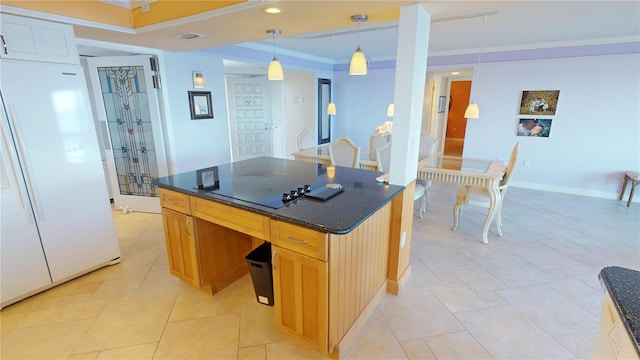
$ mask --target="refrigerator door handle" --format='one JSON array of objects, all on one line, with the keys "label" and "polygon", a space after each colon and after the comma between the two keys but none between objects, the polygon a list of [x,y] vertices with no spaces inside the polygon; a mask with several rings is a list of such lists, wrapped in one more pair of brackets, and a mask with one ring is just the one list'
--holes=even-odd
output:
[{"label": "refrigerator door handle", "polygon": [[8,158],[10,162],[11,172],[16,185],[16,189],[21,205],[23,212],[25,218],[26,224],[32,223],[32,215],[30,211],[30,206],[27,199],[27,195],[24,193],[23,188],[20,184],[20,181],[16,172],[19,167],[15,160],[15,154],[12,150],[9,144],[13,141],[8,137],[9,131],[6,126],[6,122],[0,122],[2,135],[6,153]]},{"label": "refrigerator door handle", "polygon": [[27,153],[21,130],[16,121],[13,120],[17,118],[13,105],[8,105],[8,117],[10,125],[16,138],[17,145],[19,156],[22,160],[24,173],[28,192],[30,193],[33,201],[33,206],[36,214],[39,221],[43,221],[44,217],[40,203],[39,196],[33,183],[33,178],[28,156]]}]

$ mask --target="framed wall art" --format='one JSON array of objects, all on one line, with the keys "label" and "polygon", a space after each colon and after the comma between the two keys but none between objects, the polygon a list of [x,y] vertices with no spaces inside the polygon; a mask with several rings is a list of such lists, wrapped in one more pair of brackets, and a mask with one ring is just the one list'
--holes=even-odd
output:
[{"label": "framed wall art", "polygon": [[190,111],[192,120],[203,119],[210,119],[214,118],[212,106],[211,92],[203,91],[189,91],[188,94]]},{"label": "framed wall art", "polygon": [[519,121],[517,129],[517,136],[540,137],[549,137],[552,123],[552,119],[521,118]]},{"label": "framed wall art", "polygon": [[528,91],[523,91],[522,96],[519,113],[521,115],[533,115],[537,116],[544,115],[555,115],[559,96],[559,90],[530,90]]},{"label": "framed wall art", "polygon": [[446,101],[446,97],[444,96],[439,96],[438,103],[437,113],[442,113],[445,111]]}]

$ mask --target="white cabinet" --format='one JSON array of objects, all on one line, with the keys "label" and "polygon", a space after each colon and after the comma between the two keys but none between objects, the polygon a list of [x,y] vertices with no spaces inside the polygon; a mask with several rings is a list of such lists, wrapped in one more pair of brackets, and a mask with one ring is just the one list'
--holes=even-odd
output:
[{"label": "white cabinet", "polygon": [[2,13],[0,17],[0,57],[10,59],[26,60],[57,63],[79,64],[78,52],[72,25],[56,23],[10,15]]}]

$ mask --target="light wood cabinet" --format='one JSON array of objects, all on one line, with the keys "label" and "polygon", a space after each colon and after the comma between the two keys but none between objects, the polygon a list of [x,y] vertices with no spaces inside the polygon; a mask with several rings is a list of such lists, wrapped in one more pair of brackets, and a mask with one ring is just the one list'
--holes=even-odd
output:
[{"label": "light wood cabinet", "polygon": [[2,13],[0,21],[0,57],[10,59],[27,60],[43,62],[75,64],[79,64],[79,57],[73,27],[69,25],[10,15]]},{"label": "light wood cabinet", "polygon": [[193,219],[191,216],[166,208],[162,208],[162,214],[170,272],[184,281],[196,287],[201,285],[197,246],[195,238]]},{"label": "light wood cabinet", "polygon": [[328,263],[286,249],[272,244],[273,259],[274,301],[276,325],[281,331],[288,333],[306,342],[319,351],[327,353],[328,323],[328,277],[327,273]]}]

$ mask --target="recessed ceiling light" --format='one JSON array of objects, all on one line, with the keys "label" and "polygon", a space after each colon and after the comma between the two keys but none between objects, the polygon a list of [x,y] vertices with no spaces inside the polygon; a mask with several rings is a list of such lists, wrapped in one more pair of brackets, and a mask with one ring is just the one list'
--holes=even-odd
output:
[{"label": "recessed ceiling light", "polygon": [[455,72],[451,72],[451,75],[458,75],[461,73],[457,71],[453,71]]},{"label": "recessed ceiling light", "polygon": [[278,8],[275,7],[271,7],[264,10],[264,11],[269,14],[278,14],[282,11]]}]

